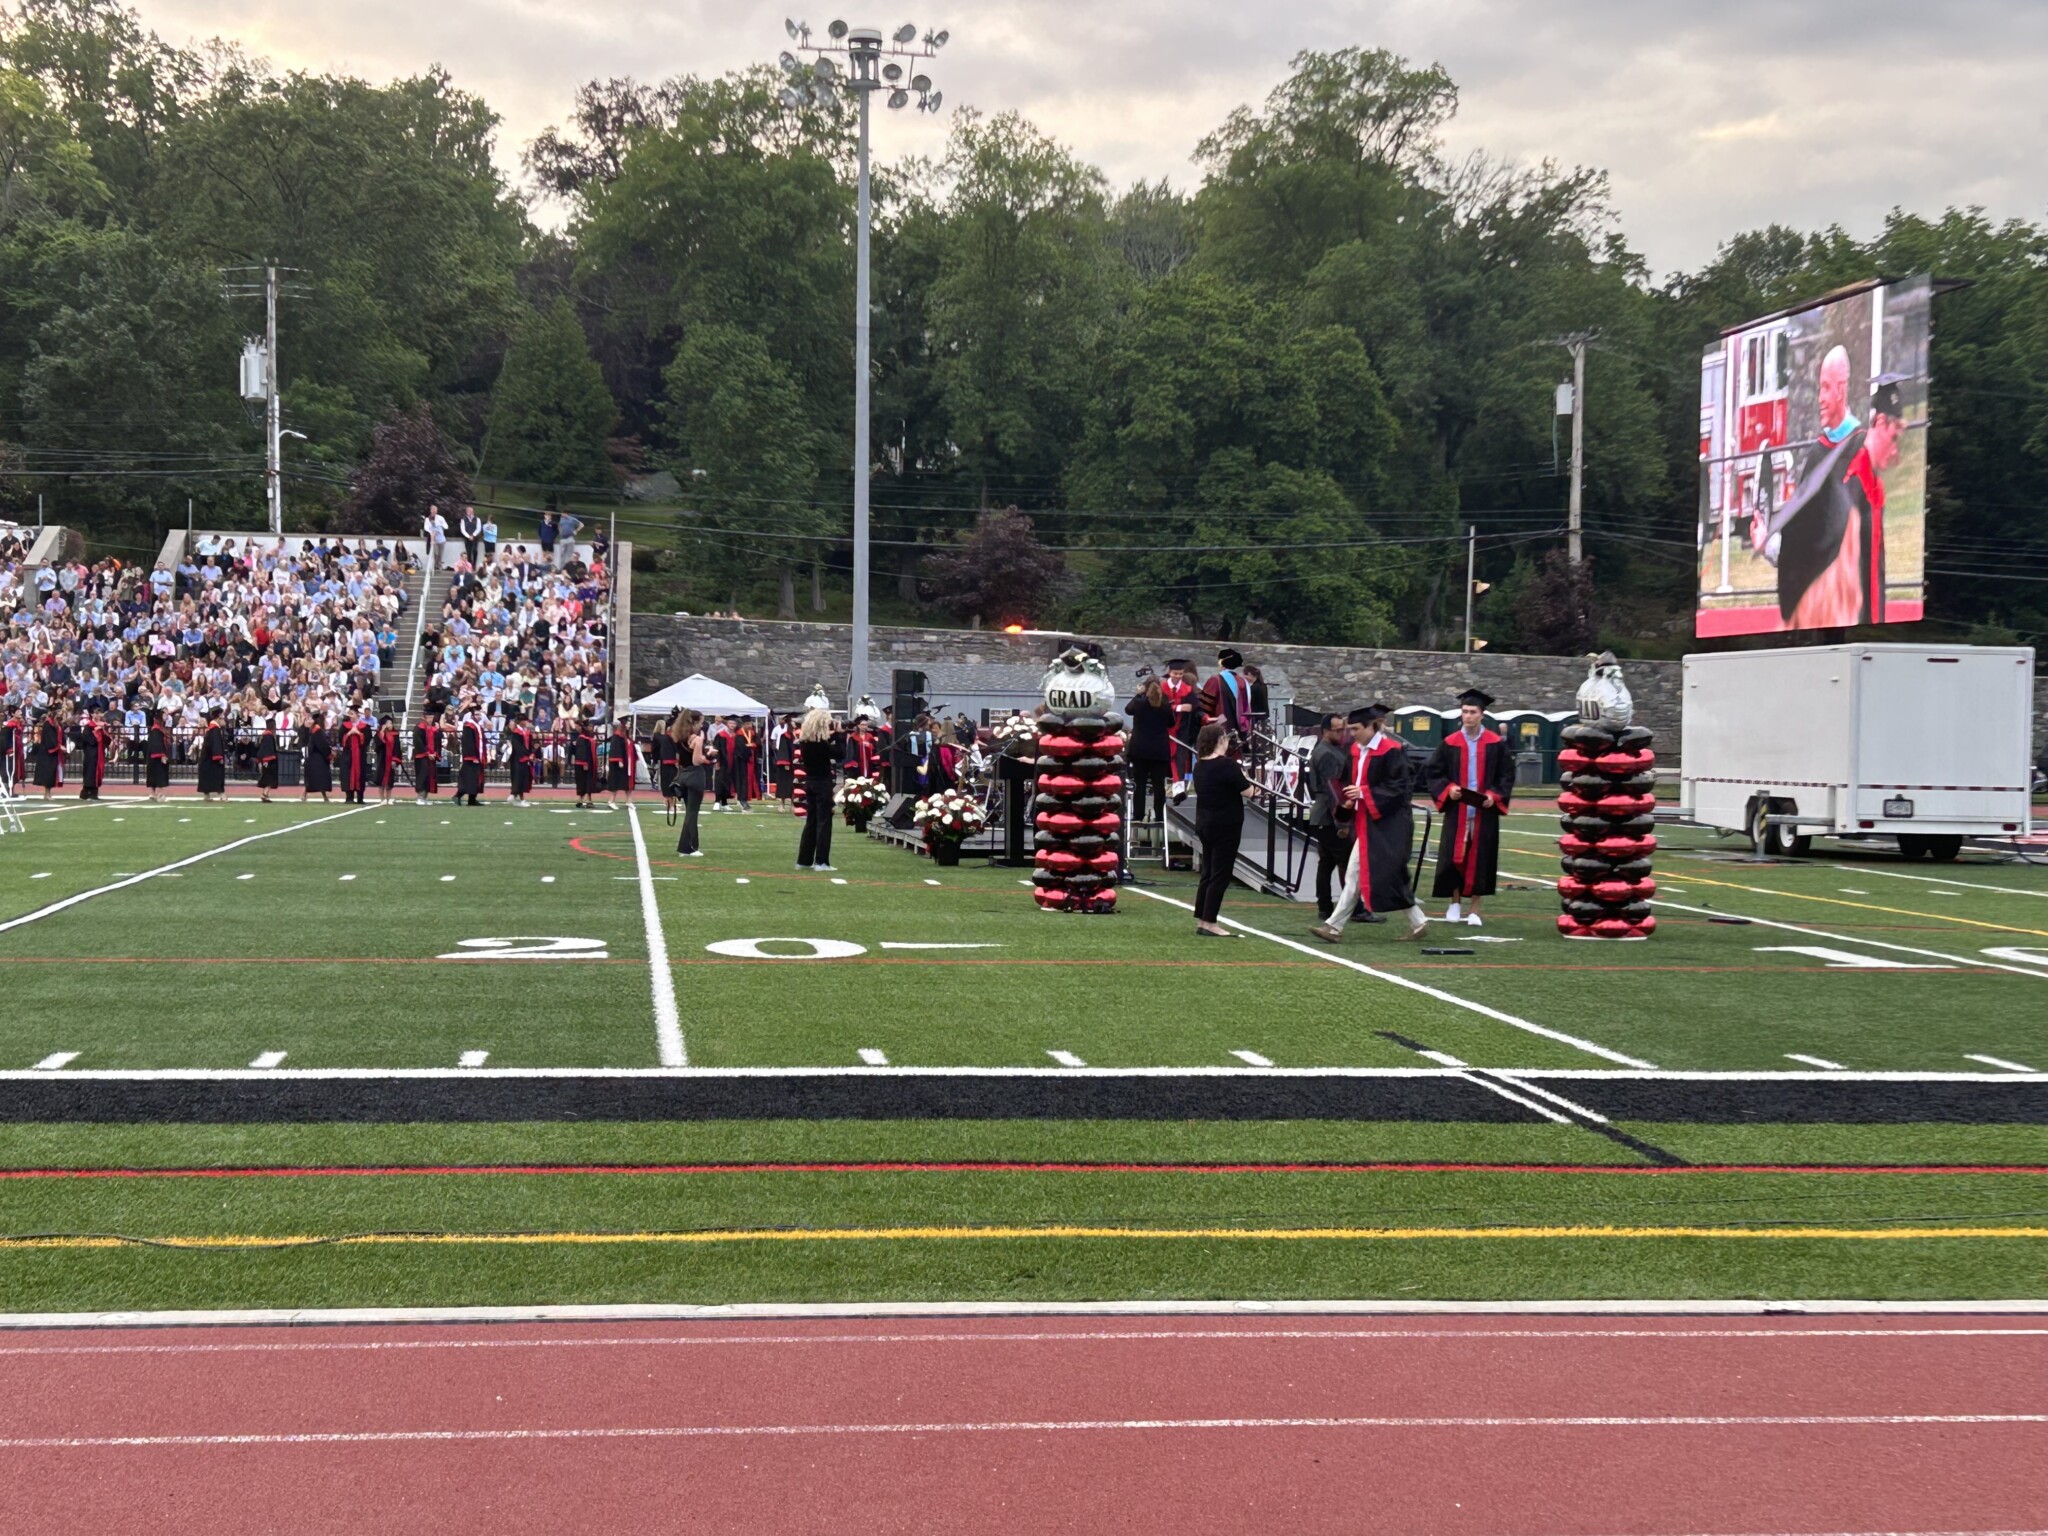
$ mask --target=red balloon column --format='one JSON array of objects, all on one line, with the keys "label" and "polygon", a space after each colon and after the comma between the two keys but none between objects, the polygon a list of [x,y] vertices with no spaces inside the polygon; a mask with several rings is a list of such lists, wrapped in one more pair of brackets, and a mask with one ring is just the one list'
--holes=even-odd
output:
[{"label": "red balloon column", "polygon": [[1045,709],[1038,714],[1034,896],[1043,910],[1100,913],[1114,911],[1118,892],[1122,794],[1123,718],[1113,710],[1114,695],[1101,661],[1070,650],[1046,674]]},{"label": "red balloon column", "polygon": [[1567,728],[1562,734],[1568,745],[1558,756],[1562,790],[1559,799],[1562,874],[1557,887],[1563,908],[1558,931],[1567,938],[1638,939],[1650,937],[1657,925],[1649,904],[1657,889],[1653,878],[1655,757],[1648,729],[1588,721]]}]

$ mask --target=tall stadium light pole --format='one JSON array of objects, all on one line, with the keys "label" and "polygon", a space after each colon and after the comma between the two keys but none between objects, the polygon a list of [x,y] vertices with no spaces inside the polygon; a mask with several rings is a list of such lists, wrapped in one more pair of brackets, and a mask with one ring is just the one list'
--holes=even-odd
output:
[{"label": "tall stadium light pole", "polygon": [[1468,565],[1465,600],[1464,651],[1469,654],[1473,649],[1472,627],[1474,602],[1476,594],[1476,525],[1468,525]]},{"label": "tall stadium light pole", "polygon": [[[914,95],[918,111],[937,113],[943,100],[927,75],[915,69],[918,62],[929,60],[948,40],[950,33],[926,31],[921,38],[915,25],[905,23],[886,39],[880,30],[835,20],[827,28],[827,43],[813,44],[810,26],[791,19],[784,24],[797,49],[815,55],[809,67],[787,50],[778,59],[789,80],[780,97],[790,108],[823,100],[831,91],[844,89],[856,97],[858,116],[857,150],[854,498],[852,649],[850,659],[848,709],[867,694],[870,586],[870,444],[871,390],[870,367],[871,277],[870,96],[886,90],[886,105],[893,110],[910,106]],[[904,60],[910,60],[913,72],[906,77]]]}]

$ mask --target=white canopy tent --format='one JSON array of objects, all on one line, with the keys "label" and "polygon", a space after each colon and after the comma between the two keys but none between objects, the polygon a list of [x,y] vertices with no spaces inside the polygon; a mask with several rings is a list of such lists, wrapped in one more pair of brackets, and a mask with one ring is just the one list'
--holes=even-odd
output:
[{"label": "white canopy tent", "polygon": [[624,713],[631,715],[666,715],[679,708],[694,709],[708,716],[741,715],[767,716],[772,713],[768,707],[733,687],[698,673],[626,705]]}]

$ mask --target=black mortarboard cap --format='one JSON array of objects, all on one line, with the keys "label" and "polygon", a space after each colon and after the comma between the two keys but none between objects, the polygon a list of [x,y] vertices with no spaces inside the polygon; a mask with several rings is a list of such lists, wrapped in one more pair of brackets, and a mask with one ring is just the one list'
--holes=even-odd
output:
[{"label": "black mortarboard cap", "polygon": [[1493,696],[1477,688],[1469,688],[1458,694],[1458,702],[1461,706],[1473,705],[1483,709],[1491,707],[1495,701]]},{"label": "black mortarboard cap", "polygon": [[1243,657],[1236,649],[1225,648],[1218,651],[1217,660],[1219,666],[1226,669],[1233,669],[1243,665]]},{"label": "black mortarboard cap", "polygon": [[1904,410],[1899,386],[1908,380],[1907,374],[1885,373],[1872,380],[1870,409],[1873,414],[1881,413],[1897,420],[1903,420]]}]

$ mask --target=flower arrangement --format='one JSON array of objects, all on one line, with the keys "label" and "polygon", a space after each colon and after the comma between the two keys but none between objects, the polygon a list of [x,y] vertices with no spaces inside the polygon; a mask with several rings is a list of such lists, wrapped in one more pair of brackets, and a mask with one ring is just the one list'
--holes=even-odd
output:
[{"label": "flower arrangement", "polygon": [[834,804],[841,808],[845,821],[850,825],[860,829],[882,807],[886,799],[885,789],[877,779],[867,776],[853,776],[845,780],[833,793]]},{"label": "flower arrangement", "polygon": [[1036,719],[1028,713],[1017,712],[995,722],[991,729],[991,736],[1003,754],[1015,757],[1030,756],[1034,748],[1038,734]]},{"label": "flower arrangement", "polygon": [[912,822],[921,830],[928,843],[947,842],[957,843],[979,831],[987,824],[987,813],[979,802],[956,790],[947,790],[914,802]]}]

